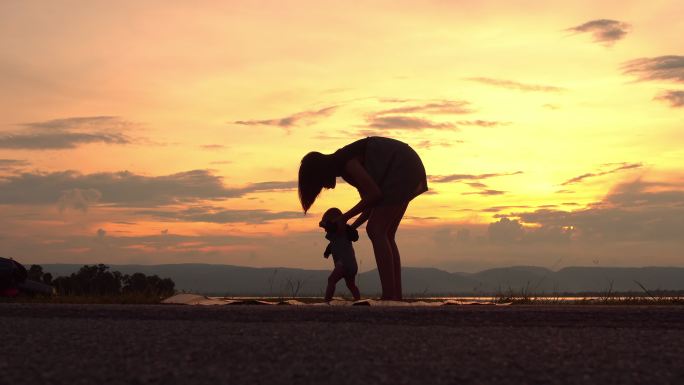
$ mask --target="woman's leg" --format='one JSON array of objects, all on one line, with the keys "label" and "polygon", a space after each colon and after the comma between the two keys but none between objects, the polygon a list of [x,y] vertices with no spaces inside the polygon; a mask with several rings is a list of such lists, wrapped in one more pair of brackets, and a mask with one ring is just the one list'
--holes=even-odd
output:
[{"label": "woman's leg", "polygon": [[402,288],[401,267],[400,254],[395,240],[395,236],[400,223],[407,208],[409,202],[406,202],[401,210],[396,212],[398,213],[390,230],[389,236],[390,244],[392,249],[393,265],[393,269],[394,295],[393,300],[402,300]]},{"label": "woman's leg", "polygon": [[396,231],[395,227],[399,227],[396,222],[398,217],[400,222],[401,217],[405,209],[405,205],[396,205],[392,206],[378,206],[372,209],[366,228],[369,237],[372,243],[381,283],[382,289],[382,299],[393,299],[401,296],[401,293],[395,293],[395,272],[393,250],[390,234]]}]

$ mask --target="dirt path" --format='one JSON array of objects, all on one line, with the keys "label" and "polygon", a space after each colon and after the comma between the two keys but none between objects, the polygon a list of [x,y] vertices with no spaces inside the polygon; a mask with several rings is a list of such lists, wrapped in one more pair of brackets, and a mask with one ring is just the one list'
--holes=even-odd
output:
[{"label": "dirt path", "polygon": [[269,384],[425,384],[502,383],[665,384],[684,383],[684,307],[590,306],[544,306],[407,308],[355,307],[232,306],[210,307],[167,305],[156,306],[0,304],[0,384]]}]

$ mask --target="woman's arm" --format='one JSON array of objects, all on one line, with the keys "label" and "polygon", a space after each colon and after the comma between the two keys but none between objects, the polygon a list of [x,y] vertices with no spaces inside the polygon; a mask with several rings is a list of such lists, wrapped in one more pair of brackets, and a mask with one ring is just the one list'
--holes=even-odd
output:
[{"label": "woman's arm", "polygon": [[[357,204],[341,216],[340,222],[345,223],[352,218],[361,213],[369,212],[372,207],[381,199],[382,194],[380,189],[358,160],[355,158],[348,161],[345,167],[345,172],[353,179],[362,198]],[[354,223],[359,225],[368,218],[363,219],[363,215]],[[363,221],[359,222],[362,218]]]},{"label": "woman's arm", "polygon": [[359,217],[355,220],[351,226],[355,229],[357,229],[367,221],[369,217],[372,210],[372,208],[367,208],[369,209],[364,210]]}]

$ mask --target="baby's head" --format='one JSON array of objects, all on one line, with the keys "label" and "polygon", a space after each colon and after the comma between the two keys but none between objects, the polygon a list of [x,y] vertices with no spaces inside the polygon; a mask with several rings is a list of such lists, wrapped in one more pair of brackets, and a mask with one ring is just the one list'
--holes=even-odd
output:
[{"label": "baby's head", "polygon": [[319,226],[329,231],[329,229],[335,229],[330,226],[338,217],[342,215],[341,210],[335,207],[329,209],[324,213],[320,222],[319,221]]}]

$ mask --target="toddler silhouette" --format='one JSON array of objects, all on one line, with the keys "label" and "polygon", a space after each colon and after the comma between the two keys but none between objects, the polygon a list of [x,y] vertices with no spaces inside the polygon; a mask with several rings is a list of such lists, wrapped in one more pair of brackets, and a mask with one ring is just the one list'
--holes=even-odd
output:
[{"label": "toddler silhouette", "polygon": [[359,290],[355,283],[355,279],[358,269],[352,242],[359,239],[357,230],[348,225],[339,228],[335,221],[343,213],[337,208],[330,208],[324,214],[319,226],[325,229],[326,233],[326,237],[330,242],[324,252],[324,257],[327,258],[332,255],[334,263],[334,268],[329,277],[325,295],[325,301],[331,301],[334,294],[336,285],[338,281],[344,278],[346,285],[352,294],[355,300],[360,300],[360,295]]}]

